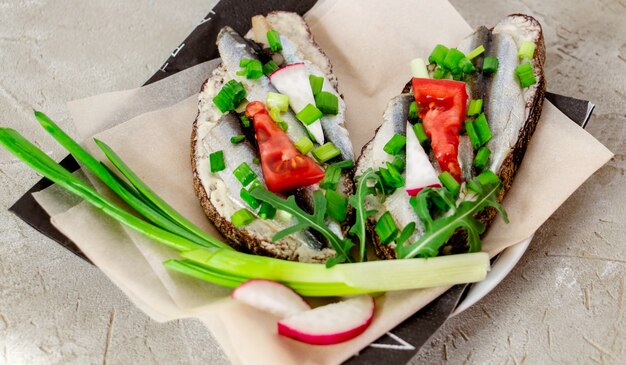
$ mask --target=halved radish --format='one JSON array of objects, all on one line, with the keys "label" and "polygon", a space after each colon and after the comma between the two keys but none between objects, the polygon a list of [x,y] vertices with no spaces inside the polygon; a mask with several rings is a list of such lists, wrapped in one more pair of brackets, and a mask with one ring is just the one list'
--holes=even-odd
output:
[{"label": "halved radish", "polygon": [[280,318],[286,318],[311,309],[310,305],[300,296],[291,289],[284,285],[274,281],[259,279],[252,279],[240,285],[232,292],[231,297],[248,305],[275,315]]},{"label": "halved radish", "polygon": [[[316,106],[314,97],[311,89],[308,72],[304,63],[298,63],[290,64],[275,71],[270,76],[271,82],[280,93],[288,96],[291,109],[297,114],[309,104]],[[324,143],[324,136],[320,120],[318,120],[305,127],[320,145]]]},{"label": "halved radish", "polygon": [[437,172],[431,163],[428,156],[423,148],[414,132],[411,124],[407,122],[406,135],[406,174],[405,178],[406,182],[406,191],[411,196],[415,196],[423,189],[427,187],[440,187],[441,185],[439,181]]},{"label": "halved radish", "polygon": [[373,318],[375,306],[374,298],[366,295],[361,295],[344,301],[323,306],[289,317],[278,322],[278,334],[306,343],[318,345],[324,345],[335,344],[347,341],[361,334],[370,324]]}]

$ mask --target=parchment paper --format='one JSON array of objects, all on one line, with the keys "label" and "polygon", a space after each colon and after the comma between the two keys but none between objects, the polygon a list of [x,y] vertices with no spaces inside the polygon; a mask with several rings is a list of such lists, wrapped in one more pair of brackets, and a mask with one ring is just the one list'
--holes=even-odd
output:
[{"label": "parchment paper", "polygon": [[[445,291],[440,288],[389,293],[377,298],[377,312],[372,324],[364,334],[347,343],[331,346],[309,346],[276,335],[275,319],[227,299],[228,291],[213,285],[199,282],[165,270],[161,265],[162,260],[176,256],[175,252],[125,230],[84,203],[53,216],[53,224],[70,238],[144,311],[157,320],[194,316],[200,318],[218,339],[233,362],[249,364],[274,364],[337,363],[345,360]],[[472,30],[448,2],[440,1],[408,0],[392,4],[368,0],[357,2],[321,1],[306,15],[314,36],[331,60],[348,107],[347,122],[356,152],[373,136],[387,101],[399,92],[410,75],[408,60],[418,56],[425,57],[436,43],[455,45]],[[170,87],[198,81],[197,76],[190,72],[175,75],[151,86],[153,93],[146,93],[141,89],[93,97],[70,105],[74,119],[84,139],[101,130],[97,137],[107,143],[160,195],[182,213],[204,228],[211,229],[198,204],[191,186],[189,134],[196,112],[195,96],[155,103],[153,98]],[[484,239],[484,249],[492,255],[532,234],[558,207],[566,198],[613,155],[609,151],[546,101],[541,119],[513,187],[504,202],[512,224],[495,223]],[[135,105],[138,113],[157,109],[160,105],[166,108],[139,115],[119,113],[119,105]],[[120,114],[131,120],[105,131]],[[93,122],[94,109],[109,117]],[[416,20],[406,14],[429,14]],[[86,144],[94,151],[92,142]]]}]

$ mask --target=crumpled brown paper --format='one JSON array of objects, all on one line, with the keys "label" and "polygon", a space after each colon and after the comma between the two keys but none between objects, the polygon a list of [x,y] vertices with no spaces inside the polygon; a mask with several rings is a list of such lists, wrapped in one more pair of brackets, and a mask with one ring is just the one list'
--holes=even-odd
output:
[{"label": "crumpled brown paper", "polygon": [[[37,198],[53,215],[53,224],[75,242],[96,265],[129,296],[135,304],[157,321],[191,316],[200,318],[214,334],[233,363],[252,364],[334,364],[345,360],[414,313],[448,288],[439,288],[388,293],[378,298],[375,319],[366,332],[352,341],[332,346],[311,346],[277,336],[275,319],[228,299],[228,290],[165,270],[160,263],[166,259],[176,257],[176,253],[122,227],[84,202],[65,212],[42,191]],[[444,1],[406,0],[392,4],[371,0],[355,2],[336,2],[321,0],[306,16],[314,36],[331,60],[348,107],[347,122],[356,152],[372,137],[388,100],[399,92],[410,75],[408,60],[418,56],[425,57],[436,43],[455,45],[472,30],[450,4]],[[70,103],[70,109],[82,138],[88,138],[94,134],[113,148],[139,176],[175,208],[202,227],[215,232],[204,216],[191,187],[191,179],[189,134],[196,112],[196,99],[188,85],[200,86],[202,79],[197,73],[210,70],[211,65],[200,65],[145,88],[103,95]],[[504,202],[512,224],[506,225],[497,220],[484,239],[484,249],[492,255],[530,236],[562,203],[566,198],[613,155],[607,149],[546,101],[542,116],[514,185]],[[97,152],[92,142],[86,143],[93,153]],[[417,18],[406,14],[429,14]],[[94,109],[102,116],[94,120]],[[129,122],[107,128],[129,118]],[[78,219],[88,224],[75,224]]]}]

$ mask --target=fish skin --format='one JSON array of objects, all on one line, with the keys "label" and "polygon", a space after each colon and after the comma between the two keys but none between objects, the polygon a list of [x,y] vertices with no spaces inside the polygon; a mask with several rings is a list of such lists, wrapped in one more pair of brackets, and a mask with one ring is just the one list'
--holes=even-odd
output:
[{"label": "fish skin", "polygon": [[[409,106],[414,99],[412,94],[401,94],[390,100],[383,115],[383,121],[375,136],[363,149],[361,156],[358,160],[356,169],[356,176],[360,175],[369,168],[376,170],[386,166],[386,162],[393,162],[393,157],[382,150],[384,146],[394,134],[406,135],[406,128]],[[410,239],[414,241],[423,235],[424,227],[414,210],[409,203],[409,196],[404,188],[398,188],[381,203],[378,197],[368,195],[365,202],[367,211],[373,209],[377,211],[375,215],[369,218],[370,229],[386,211],[390,212],[399,230],[403,229],[409,223],[416,222],[416,230]],[[392,248],[396,245],[392,243],[386,247]],[[372,239],[376,233],[370,233]],[[401,174],[405,177],[405,171]]]},{"label": "fish skin", "polygon": [[386,153],[383,149],[386,143],[396,134],[406,135],[406,122],[408,119],[408,113],[409,107],[414,98],[412,94],[401,94],[390,100],[383,115],[383,122],[377,132],[376,137],[372,142],[372,151],[373,151],[371,167],[377,169],[385,166],[386,162],[392,162],[394,157]]},{"label": "fish skin", "polygon": [[[467,37],[458,45],[457,49],[465,54],[467,54],[482,44],[485,49],[483,53],[472,60],[476,67],[477,71],[482,70],[483,63],[485,55],[488,55],[490,51],[492,39],[492,34],[490,30],[484,26],[480,26],[472,34]],[[476,72],[470,79],[468,85],[467,91],[469,99],[484,99],[486,91],[485,76],[480,72]]]},{"label": "fish skin", "polygon": [[486,145],[492,151],[488,168],[498,174],[505,159],[517,142],[520,130],[526,121],[526,103],[524,99],[523,91],[515,75],[515,69],[520,63],[517,55],[518,47],[510,35],[502,33],[494,33],[488,56],[497,56],[499,61],[498,71],[485,79],[485,88],[486,92],[484,106],[484,111],[491,130],[493,137]]},{"label": "fish skin", "polygon": [[[481,72],[485,55],[489,54],[491,48],[492,34],[490,30],[484,26],[479,26],[472,34],[467,37],[458,45],[457,49],[466,54],[467,54],[482,44],[485,49],[484,53],[476,57],[473,61],[478,72],[472,75],[467,85],[468,100],[475,99],[481,99],[486,100],[487,86],[485,75]],[[475,155],[473,147],[467,135],[461,135],[459,139],[458,160],[462,170],[462,177],[464,181],[469,180],[474,177],[474,172],[472,166]]]},{"label": "fish skin", "polygon": [[[240,208],[250,209],[248,205],[240,196],[240,190],[244,187],[234,175],[233,170],[242,163],[247,163],[256,174],[259,181],[264,184],[263,174],[259,165],[249,163],[258,156],[256,151],[250,142],[246,140],[236,144],[230,143],[230,138],[242,134],[241,124],[238,117],[231,113],[222,115],[212,127],[202,142],[208,154],[222,150],[226,169],[215,173],[223,182],[229,199]],[[271,238],[275,233],[296,223],[295,221],[282,223],[277,220],[263,220],[257,216],[256,220],[246,227],[248,231]],[[314,250],[322,250],[325,245],[306,230],[289,236],[282,240],[290,246],[299,246],[304,245]],[[255,212],[251,211],[255,216]]]},{"label": "fish skin", "polygon": [[[247,93],[246,99],[249,101],[260,101],[265,104],[268,92],[278,93],[278,91],[272,86],[268,77],[262,76],[258,79],[248,79],[244,76],[236,75],[242,69],[239,65],[241,58],[257,59],[253,49],[245,39],[230,27],[224,27],[219,33],[217,39],[217,46],[223,63],[230,78],[242,83]],[[283,119],[288,125],[287,133],[291,141],[295,142],[303,137],[308,137],[305,127],[301,123],[289,109],[288,111],[281,114]]]}]

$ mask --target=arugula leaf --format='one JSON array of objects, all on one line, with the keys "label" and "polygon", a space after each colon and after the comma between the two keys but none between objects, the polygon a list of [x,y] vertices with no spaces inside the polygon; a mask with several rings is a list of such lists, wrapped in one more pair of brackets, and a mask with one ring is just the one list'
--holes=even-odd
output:
[{"label": "arugula leaf", "polygon": [[[501,182],[481,184],[478,177],[468,184],[471,188],[463,201],[457,207],[452,196],[445,188],[427,188],[421,191],[416,198],[411,199],[411,204],[425,227],[425,234],[417,241],[407,246],[403,245],[396,245],[396,251],[399,258],[428,257],[436,256],[440,247],[447,241],[458,228],[464,228],[468,235],[469,252],[478,252],[481,248],[480,236],[485,230],[484,224],[474,217],[477,213],[490,206],[496,208],[500,213],[504,221],[508,223],[508,218],[501,204],[496,200],[501,187]],[[434,202],[437,198],[440,204],[447,205],[448,213],[439,218],[435,219],[431,216],[429,202]]]},{"label": "arugula leaf", "polygon": [[350,250],[353,245],[352,241],[348,239],[342,239],[329,229],[324,220],[326,209],[326,199],[323,192],[319,190],[315,191],[313,195],[314,205],[314,214],[310,214],[301,209],[297,204],[293,195],[285,199],[280,197],[260,186],[256,186],[250,190],[250,194],[254,197],[290,214],[296,218],[298,223],[275,234],[272,239],[276,241],[288,235],[307,228],[312,228],[324,236],[328,241],[331,246],[336,252],[336,256],[326,261],[326,267],[331,267],[338,263],[347,262],[354,262],[350,254]]},{"label": "arugula leaf", "polygon": [[[365,199],[367,195],[372,195],[376,194],[376,189],[368,186],[368,181],[375,180],[378,185],[382,186],[382,181],[379,175],[371,168],[365,171],[361,176],[357,178],[357,184],[355,193],[349,199],[349,203],[355,210],[355,223],[350,229],[349,233],[355,235],[359,240],[359,259],[361,262],[365,260],[366,241],[367,237],[366,230],[366,223],[368,218],[378,212],[375,210],[365,210]],[[384,200],[384,196],[380,200]]]}]

